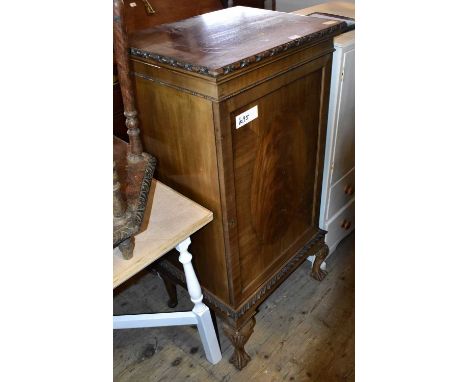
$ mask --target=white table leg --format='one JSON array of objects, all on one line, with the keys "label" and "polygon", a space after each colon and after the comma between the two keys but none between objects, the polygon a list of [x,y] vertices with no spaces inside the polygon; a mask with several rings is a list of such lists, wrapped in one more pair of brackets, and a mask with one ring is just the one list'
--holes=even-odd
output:
[{"label": "white table leg", "polygon": [[205,353],[208,361],[213,364],[218,363],[221,359],[221,353],[214,329],[213,323],[210,314],[209,308],[202,302],[203,298],[200,285],[196,276],[191,262],[192,256],[188,251],[188,248],[191,242],[190,238],[188,238],[175,247],[180,254],[179,259],[183,266],[186,279],[187,288],[192,302],[195,304],[192,311],[197,316],[197,326]]}]

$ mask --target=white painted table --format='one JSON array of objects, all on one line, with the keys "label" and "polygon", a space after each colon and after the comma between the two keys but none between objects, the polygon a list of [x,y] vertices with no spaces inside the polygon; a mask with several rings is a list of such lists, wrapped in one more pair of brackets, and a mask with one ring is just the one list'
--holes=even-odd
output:
[{"label": "white painted table", "polygon": [[118,248],[114,248],[113,273],[113,289],[118,286],[175,247],[180,254],[179,260],[183,265],[188,290],[191,300],[194,304],[192,311],[182,312],[113,316],[113,329],[153,327],[185,325],[197,325],[207,360],[214,365],[221,360],[221,354],[209,309],[202,301],[203,297],[200,285],[195,274],[191,261],[192,257],[188,250],[190,243],[190,236],[213,219],[212,212],[204,208],[158,181],[153,180],[146,209],[145,220],[142,224],[142,232],[135,236],[135,246],[133,258],[129,260],[123,259]]}]

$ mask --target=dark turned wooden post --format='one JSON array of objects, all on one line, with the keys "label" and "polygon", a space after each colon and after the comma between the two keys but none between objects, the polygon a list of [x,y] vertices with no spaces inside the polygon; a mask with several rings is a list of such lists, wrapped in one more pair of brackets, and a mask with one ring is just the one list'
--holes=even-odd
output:
[{"label": "dark turned wooden post", "polygon": [[124,114],[126,118],[127,133],[129,137],[129,144],[128,159],[133,162],[138,161],[142,159],[142,145],[138,125],[137,112],[135,107],[133,87],[130,79],[129,70],[128,44],[127,37],[124,29],[123,18],[123,2],[120,0],[113,0],[114,40],[114,47],[118,72],[118,76],[121,88],[124,107]]},{"label": "dark turned wooden post", "polygon": [[134,92],[129,73],[129,59],[127,39],[122,18],[123,14],[123,2],[119,0],[113,0],[114,12],[114,49],[124,107],[124,114],[126,118],[127,133],[129,137],[129,144],[114,137],[113,144],[114,167],[113,172],[113,206],[114,222],[113,242],[114,248],[118,246],[124,259],[132,259],[135,243],[134,236],[139,232],[146,206],[152,178],[156,165],[156,161],[154,157],[143,151],[134,98]]},{"label": "dark turned wooden post", "polygon": [[116,168],[116,164],[114,160],[113,165],[113,210],[114,224],[121,225],[126,222],[126,212],[127,206],[125,201],[122,195],[120,182],[118,180],[118,176]]}]

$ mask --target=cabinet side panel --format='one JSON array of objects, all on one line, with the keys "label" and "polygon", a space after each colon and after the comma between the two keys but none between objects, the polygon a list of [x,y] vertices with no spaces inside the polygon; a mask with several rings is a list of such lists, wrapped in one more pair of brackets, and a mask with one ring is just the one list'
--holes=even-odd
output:
[{"label": "cabinet side panel", "polygon": [[192,236],[192,244],[190,248],[197,273],[202,286],[226,302],[229,302],[227,282],[218,176],[213,120],[212,106],[209,100],[189,94],[140,78],[136,78],[136,97],[141,129],[141,134],[145,150],[155,156],[158,162],[155,174],[156,178],[203,206],[213,211],[214,221]]}]

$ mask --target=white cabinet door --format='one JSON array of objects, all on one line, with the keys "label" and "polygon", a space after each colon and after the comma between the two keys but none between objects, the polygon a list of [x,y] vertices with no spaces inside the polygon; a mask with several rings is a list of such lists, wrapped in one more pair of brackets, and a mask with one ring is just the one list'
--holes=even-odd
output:
[{"label": "white cabinet door", "polygon": [[349,172],[354,167],[355,141],[354,137],[355,129],[354,123],[355,117],[355,78],[354,74],[355,66],[355,52],[354,48],[343,53],[342,75],[340,83],[340,89],[337,107],[337,117],[335,133],[335,144],[333,160],[331,185],[333,185]]}]

